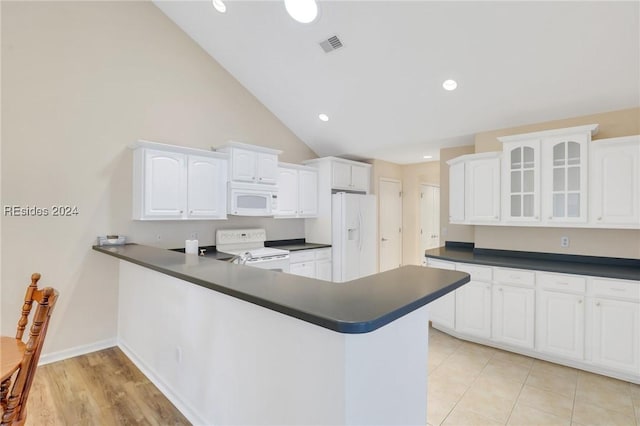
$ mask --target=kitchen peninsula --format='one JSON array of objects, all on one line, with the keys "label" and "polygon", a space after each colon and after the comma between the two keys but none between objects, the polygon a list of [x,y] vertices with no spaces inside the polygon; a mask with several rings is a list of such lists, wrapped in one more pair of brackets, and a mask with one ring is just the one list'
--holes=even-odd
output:
[{"label": "kitchen peninsula", "polygon": [[93,247],[98,251],[119,258],[119,306],[118,339],[120,347],[183,413],[195,424],[426,424],[428,325],[428,303],[470,281],[467,273],[408,266],[343,283],[335,283],[243,266],[147,246],[132,244],[118,247]]}]

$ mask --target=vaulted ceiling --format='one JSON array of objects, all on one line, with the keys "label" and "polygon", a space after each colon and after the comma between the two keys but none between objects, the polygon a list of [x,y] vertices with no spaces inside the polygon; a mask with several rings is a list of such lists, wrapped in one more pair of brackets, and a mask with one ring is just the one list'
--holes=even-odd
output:
[{"label": "vaulted ceiling", "polygon": [[[335,155],[358,158],[377,158],[398,163],[424,162],[423,155],[437,155],[440,147],[473,144],[473,134],[483,131],[640,106],[640,2],[631,2],[407,1],[319,1],[320,16],[310,24],[297,23],[287,14],[282,1],[226,1],[227,13],[216,12],[210,1],[155,1],[156,5],[320,156]],[[318,43],[336,34],[344,46],[327,54]],[[451,92],[443,90],[442,84],[445,79],[456,79],[459,88]],[[317,118],[321,112],[330,116],[326,123]]]}]

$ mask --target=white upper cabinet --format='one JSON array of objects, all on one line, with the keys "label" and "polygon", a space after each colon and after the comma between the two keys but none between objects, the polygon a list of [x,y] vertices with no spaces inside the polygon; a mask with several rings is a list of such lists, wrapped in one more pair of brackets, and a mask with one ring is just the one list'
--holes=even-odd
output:
[{"label": "white upper cabinet", "polygon": [[449,172],[449,223],[465,223],[465,165],[463,161],[450,164]]},{"label": "white upper cabinet", "polygon": [[142,182],[134,182],[134,186],[143,183],[142,192],[142,211],[134,212],[134,219],[147,218],[180,219],[183,215],[186,201],[184,188],[186,188],[185,163],[186,156],[183,154],[150,149],[139,150],[140,157],[136,163],[142,163],[139,167],[143,168],[143,177]]},{"label": "white upper cabinet", "polygon": [[500,221],[500,158],[502,154],[498,151],[460,156],[449,161],[449,178],[450,223],[484,224]]},{"label": "white upper cabinet", "polygon": [[640,135],[594,141],[591,145],[590,180],[590,223],[597,227],[623,227],[640,228]]},{"label": "white upper cabinet", "polygon": [[475,223],[498,222],[500,218],[500,155],[494,153],[489,157],[474,158],[465,163],[465,216],[470,223]]},{"label": "white upper cabinet", "polygon": [[504,143],[503,188],[503,218],[509,222],[538,222],[540,218],[540,142],[537,138],[530,140]]},{"label": "white upper cabinet", "polygon": [[368,193],[370,189],[370,165],[346,160],[340,160],[332,161],[332,188],[354,191],[360,191]]},{"label": "white upper cabinet", "polygon": [[229,171],[229,179],[233,182],[276,185],[278,174],[278,156],[281,151],[243,143],[230,141],[216,151],[229,153],[230,162]]},{"label": "white upper cabinet", "polygon": [[226,184],[227,164],[226,155],[211,152],[168,145],[145,141],[139,141],[134,147],[133,186],[133,219],[138,220],[226,219]]},{"label": "white upper cabinet", "polygon": [[274,216],[280,218],[313,217],[318,215],[318,171],[310,167],[299,166],[291,164],[280,163],[278,170],[277,187],[278,185],[278,198],[277,209]]},{"label": "white upper cabinet", "polygon": [[587,128],[587,131],[573,135],[552,137],[543,141],[542,165],[543,193],[543,220],[549,222],[558,222],[562,223],[579,222],[587,222],[588,148],[591,134]]},{"label": "white upper cabinet", "polygon": [[204,156],[188,155],[187,180],[187,217],[195,219],[209,219],[211,218],[222,219],[226,218],[226,160]]}]

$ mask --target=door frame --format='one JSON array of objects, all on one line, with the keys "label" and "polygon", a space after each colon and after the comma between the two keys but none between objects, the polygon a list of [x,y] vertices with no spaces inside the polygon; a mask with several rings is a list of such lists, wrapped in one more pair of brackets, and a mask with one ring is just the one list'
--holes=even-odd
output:
[{"label": "door frame", "polygon": [[[438,236],[439,234],[438,242],[438,246],[440,246],[440,232],[442,220],[440,213],[441,211],[440,207],[441,201],[441,192],[438,202],[438,214],[439,218],[438,227]],[[437,188],[440,192],[441,188],[440,184],[437,184],[425,182],[419,182],[419,193],[422,194],[422,187],[427,186]],[[422,221],[423,215],[422,207],[423,201],[422,203],[422,196],[419,202],[420,212],[419,229],[422,230],[424,229]],[[418,241],[418,249],[420,252],[422,245],[422,234],[420,234]]]},{"label": "door frame", "polygon": [[403,264],[403,237],[404,233],[403,212],[403,199],[404,195],[403,188],[403,184],[402,180],[388,177],[380,177],[378,183],[378,192],[377,196],[378,210],[378,216],[377,236],[378,254],[377,271],[380,271],[381,260],[382,256],[381,255],[382,245],[380,240],[382,232],[381,225],[382,227],[381,214],[381,194],[380,187],[382,182],[399,183],[401,196],[400,199],[400,224],[402,232],[400,232],[400,263]]}]

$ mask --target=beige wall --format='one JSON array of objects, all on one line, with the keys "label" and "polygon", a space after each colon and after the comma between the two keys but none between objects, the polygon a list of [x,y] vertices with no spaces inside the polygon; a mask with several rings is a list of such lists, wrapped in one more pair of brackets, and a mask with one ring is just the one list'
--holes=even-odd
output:
[{"label": "beige wall", "polygon": [[445,163],[449,160],[463,155],[475,153],[474,146],[462,146],[464,147],[444,148],[440,150],[440,228],[440,238],[442,246],[445,241],[466,242],[474,242],[474,227],[469,225],[464,225],[450,224],[448,220],[449,216],[449,166]]},{"label": "beige wall", "polygon": [[436,161],[421,163],[406,165],[402,167],[403,179],[403,264],[409,264],[420,265],[424,256],[424,252],[420,248],[421,213],[420,200],[420,185],[425,184],[440,185],[440,163]]},{"label": "beige wall", "polygon": [[512,128],[495,130],[479,133],[475,137],[475,152],[502,151],[502,143],[497,140],[498,137],[517,134],[585,125],[592,124],[599,124],[599,131],[593,138],[593,140],[640,134],[640,108],[632,108],[623,110],[608,112],[553,121],[520,126]]},{"label": "beige wall", "polygon": [[[475,226],[475,247],[499,249],[601,256],[629,258],[640,259],[640,230],[618,230],[559,228],[543,228]],[[501,143],[495,138],[502,136],[596,123],[600,125],[599,131],[594,137],[594,144],[599,139],[640,134],[640,107],[626,110],[608,112],[567,119],[481,133],[476,135],[476,152],[502,150]],[[560,240],[561,236],[569,236],[571,245],[567,248],[560,248]]]},{"label": "beige wall", "polygon": [[2,217],[2,269],[1,282],[2,334],[12,334],[29,276],[36,271],[43,273],[43,283],[57,287],[61,293],[44,353],[50,353],[115,338],[116,332],[117,294],[117,261],[90,249],[97,235],[122,232],[134,241],[168,247],[181,245],[195,231],[202,244],[212,244],[215,228],[258,225],[267,226],[270,238],[294,238],[304,236],[304,221],[241,218],[225,221],[181,222],[131,222],[131,180],[132,156],[127,144],[142,139],[206,149],[230,139],[283,149],[281,160],[294,163],[317,156],[150,2],[2,2],[2,204],[45,207],[58,204],[78,205],[79,215],[72,217]]}]

